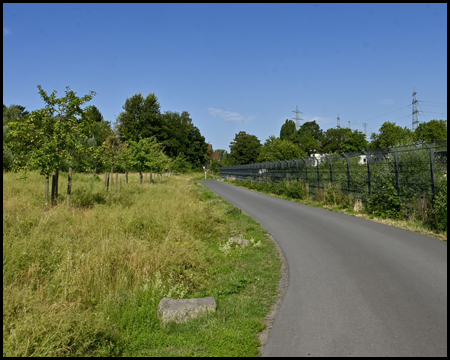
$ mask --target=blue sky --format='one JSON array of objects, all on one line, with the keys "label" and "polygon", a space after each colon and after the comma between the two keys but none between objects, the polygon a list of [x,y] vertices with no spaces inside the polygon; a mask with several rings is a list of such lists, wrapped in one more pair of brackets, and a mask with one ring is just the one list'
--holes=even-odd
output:
[{"label": "blue sky", "polygon": [[97,106],[106,120],[114,122],[126,99],[139,92],[145,95],[155,92],[163,111],[188,111],[194,123],[214,149],[228,149],[236,133],[243,131],[257,136],[262,143],[271,135],[279,136],[280,129],[285,120],[294,117],[297,104],[302,122],[316,120],[323,130],[336,126],[338,113],[342,126],[363,131],[366,122],[368,134],[377,132],[383,122],[390,121],[402,126],[411,126],[411,107],[413,86],[417,92],[419,120],[447,119],[447,4],[3,4],[3,103],[24,105],[30,111],[45,106],[37,92],[38,83],[48,94],[55,90],[62,97],[67,85],[81,96],[92,90],[98,93],[90,103]]}]

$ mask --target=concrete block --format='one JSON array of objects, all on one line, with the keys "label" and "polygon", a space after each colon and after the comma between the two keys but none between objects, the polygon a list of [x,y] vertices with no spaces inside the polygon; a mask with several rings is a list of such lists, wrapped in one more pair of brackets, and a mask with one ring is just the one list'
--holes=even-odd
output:
[{"label": "concrete block", "polygon": [[216,311],[216,303],[214,297],[204,297],[206,298],[186,299],[179,299],[163,298],[160,302],[158,306],[157,314],[163,326],[167,325],[168,322],[173,321],[180,323],[184,322],[192,318],[196,318]]},{"label": "concrete block", "polygon": [[250,241],[246,239],[243,239],[239,237],[230,237],[229,240],[231,242],[238,244],[243,248],[249,245],[250,243]]}]

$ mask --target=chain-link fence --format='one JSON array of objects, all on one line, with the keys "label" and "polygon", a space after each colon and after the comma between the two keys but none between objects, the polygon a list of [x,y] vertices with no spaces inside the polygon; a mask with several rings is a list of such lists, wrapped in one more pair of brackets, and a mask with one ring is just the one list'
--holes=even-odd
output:
[{"label": "chain-link fence", "polygon": [[393,189],[404,201],[421,197],[433,198],[439,186],[447,186],[447,139],[429,144],[425,142],[417,143],[412,145],[348,153],[330,155],[324,154],[298,159],[277,161],[273,162],[222,167],[220,169],[220,176],[224,179],[249,180],[261,183],[272,181],[276,183],[283,181],[292,182],[299,181],[309,185],[309,192],[313,197],[317,194],[317,190],[329,186],[338,186],[343,192],[352,193],[354,197],[365,201],[374,194],[381,194]]}]

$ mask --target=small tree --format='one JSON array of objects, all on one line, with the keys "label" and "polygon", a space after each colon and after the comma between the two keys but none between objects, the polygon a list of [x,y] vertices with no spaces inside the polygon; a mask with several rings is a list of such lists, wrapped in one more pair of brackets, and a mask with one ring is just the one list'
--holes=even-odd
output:
[{"label": "small tree", "polygon": [[162,145],[157,142],[155,137],[154,136],[144,139],[140,139],[138,142],[131,140],[129,149],[130,157],[129,164],[139,171],[140,177],[140,183],[142,183],[142,172],[146,170],[150,170],[158,172],[168,167],[170,160],[164,153]]},{"label": "small tree", "polygon": [[[80,157],[88,151],[80,139],[88,139],[90,131],[90,124],[82,116],[83,112],[81,106],[92,99],[96,95],[93,91],[82,97],[78,97],[68,86],[64,97],[56,98],[56,90],[49,95],[38,85],[39,93],[42,99],[46,103],[45,108],[34,111],[21,122],[12,122],[8,124],[11,130],[8,134],[14,151],[17,156],[16,169],[40,169],[40,173],[46,177],[46,186],[45,199],[48,204],[48,190],[49,174],[54,173],[52,188],[52,203],[56,202],[57,192],[58,172],[62,161],[67,160],[71,163],[76,154]],[[69,168],[68,201],[70,201],[71,181],[71,168]]]}]

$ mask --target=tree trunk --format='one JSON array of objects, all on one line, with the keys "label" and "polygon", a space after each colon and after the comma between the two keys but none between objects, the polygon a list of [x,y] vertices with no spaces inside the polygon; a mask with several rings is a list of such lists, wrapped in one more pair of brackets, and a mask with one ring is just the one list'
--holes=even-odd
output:
[{"label": "tree trunk", "polygon": [[49,174],[46,174],[45,177],[45,204],[46,208],[48,206],[49,194]]},{"label": "tree trunk", "polygon": [[57,205],[58,201],[59,188],[58,184],[59,186],[59,169],[56,169],[55,186],[55,205]]},{"label": "tree trunk", "polygon": [[142,184],[142,180],[143,176],[142,177],[142,173],[140,170],[139,174],[140,184]]},{"label": "tree trunk", "polygon": [[71,194],[72,180],[72,167],[69,167],[68,174],[68,180],[67,197],[67,202],[68,208],[70,211],[70,198]]},{"label": "tree trunk", "polygon": [[104,185],[104,191],[108,190],[107,189],[107,174],[109,173],[105,172]]},{"label": "tree trunk", "polygon": [[118,173],[116,173],[115,189],[115,191],[116,195],[117,194],[118,182]]},{"label": "tree trunk", "polygon": [[111,186],[113,183],[113,166],[111,166]]},{"label": "tree trunk", "polygon": [[52,205],[56,205],[57,204],[58,188],[57,184],[58,182],[58,170],[54,170],[52,176],[51,195],[51,203]]},{"label": "tree trunk", "polygon": [[109,191],[110,176],[110,173],[107,173],[107,191]]}]

